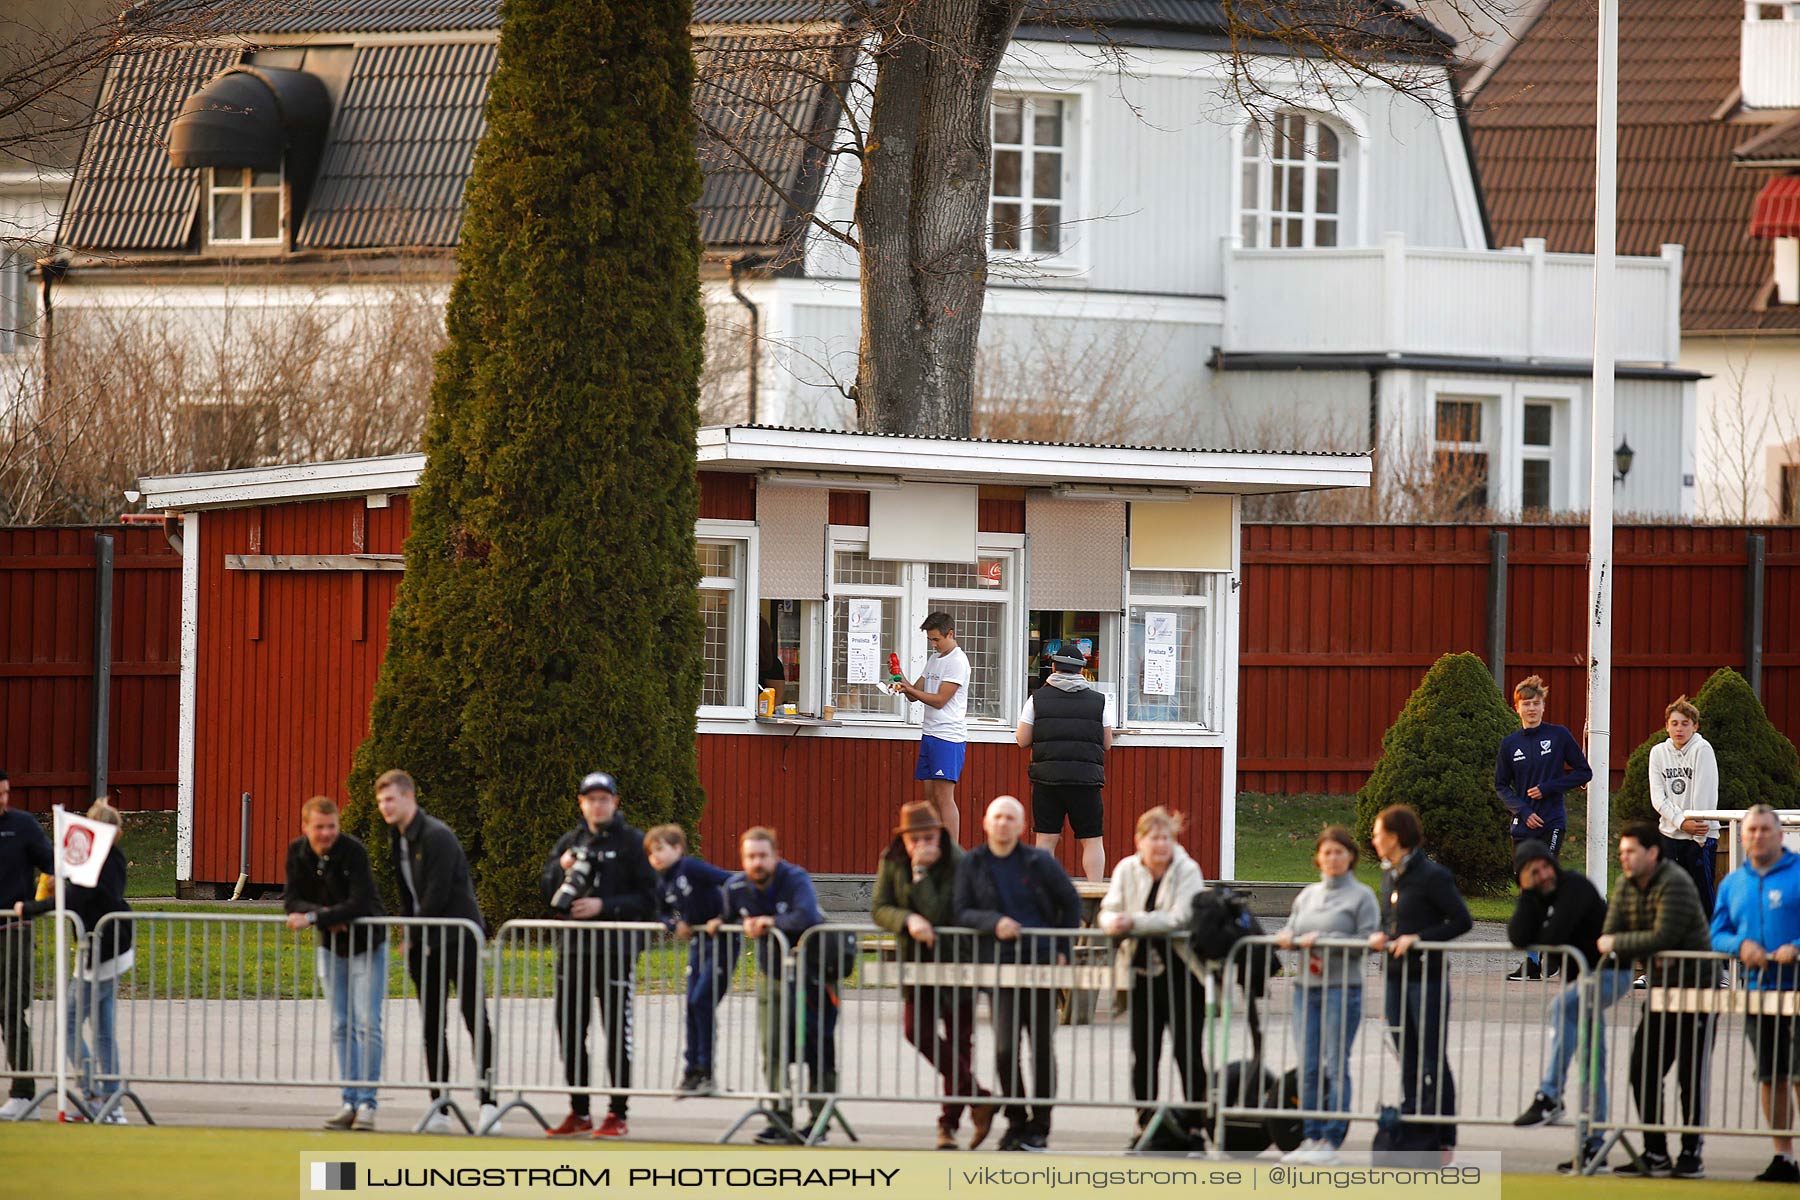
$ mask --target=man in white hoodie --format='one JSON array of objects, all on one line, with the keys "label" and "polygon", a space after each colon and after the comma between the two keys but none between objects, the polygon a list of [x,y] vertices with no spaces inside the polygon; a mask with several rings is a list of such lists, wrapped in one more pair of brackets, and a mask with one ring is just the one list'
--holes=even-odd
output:
[{"label": "man in white hoodie", "polygon": [[1686,813],[1717,809],[1719,775],[1713,748],[1698,731],[1700,715],[1694,704],[1683,694],[1665,709],[1668,739],[1653,746],[1649,755],[1648,780],[1667,859],[1682,868],[1694,883],[1709,921],[1714,907],[1714,857],[1720,824],[1688,817]]},{"label": "man in white hoodie", "polygon": [[1066,819],[1079,845],[1083,874],[1091,881],[1106,880],[1102,794],[1106,751],[1110,748],[1114,721],[1109,697],[1097,690],[1083,674],[1088,660],[1072,642],[1050,655],[1053,673],[1025,703],[1016,730],[1016,743],[1031,750],[1032,814],[1036,848],[1054,853]]}]

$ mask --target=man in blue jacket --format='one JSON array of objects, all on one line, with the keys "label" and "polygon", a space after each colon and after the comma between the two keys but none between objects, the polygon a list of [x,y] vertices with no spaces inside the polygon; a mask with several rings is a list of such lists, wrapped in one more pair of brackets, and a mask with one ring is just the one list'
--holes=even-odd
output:
[{"label": "man in blue jacket", "polygon": [[[990,803],[983,821],[986,842],[965,854],[958,865],[954,892],[958,923],[985,933],[979,952],[982,962],[1044,964],[1068,960],[1068,938],[1020,936],[1023,929],[1079,927],[1081,914],[1079,896],[1059,862],[1048,852],[1021,844],[1025,813],[1017,798],[1002,795]],[[1020,1035],[1030,1038],[1034,1075],[1032,1097],[1041,1102],[1030,1108],[1016,1102],[1007,1104],[1008,1129],[1000,1144],[1000,1150],[1036,1152],[1046,1151],[1055,1087],[1054,1035],[1056,1027],[1056,992],[1048,987],[996,986],[991,997],[999,1094],[1016,1099],[1024,1095],[1019,1060]]]},{"label": "man in blue jacket", "polygon": [[0,770],[0,1037],[6,1044],[8,1066],[13,1074],[9,1098],[0,1108],[0,1120],[15,1120],[29,1107],[34,1095],[32,1036],[27,1019],[32,995],[32,928],[29,922],[10,918],[17,903],[35,899],[35,872],[52,873],[53,865],[50,841],[33,815],[9,808],[9,784],[6,774]]},{"label": "man in blue jacket", "polygon": [[[758,1009],[767,1081],[770,1091],[781,1095],[789,1062],[793,1061],[803,1039],[806,1050],[805,1063],[815,1092],[832,1092],[836,1086],[835,1042],[838,996],[825,978],[794,979],[783,960],[783,948],[794,948],[806,930],[824,922],[809,873],[781,858],[774,830],[759,826],[748,829],[739,841],[743,869],[724,884],[724,920],[735,920],[755,945],[758,967]],[[792,1111],[777,1107],[770,1124],[754,1138],[760,1144],[799,1144],[806,1140],[794,1130]],[[721,920],[708,922],[707,932],[717,933]],[[772,930],[781,933],[785,942],[769,936]]]},{"label": "man in blue jacket", "polygon": [[[1749,987],[1763,991],[1793,991],[1800,987],[1800,857],[1784,847],[1777,811],[1764,803],[1750,807],[1741,825],[1747,860],[1720,885],[1710,929],[1713,950],[1733,955],[1749,969]],[[1800,1100],[1800,1066],[1795,1059],[1795,1016],[1755,1015],[1746,1018],[1745,1032],[1754,1050],[1763,1108],[1773,1130],[1792,1130],[1795,1111],[1789,1094]],[[1776,1136],[1774,1157],[1757,1181],[1800,1183],[1800,1166],[1795,1165],[1792,1136]]]},{"label": "man in blue jacket", "polygon": [[[1521,729],[1503,740],[1496,762],[1494,785],[1497,797],[1511,815],[1509,830],[1515,849],[1526,840],[1544,842],[1553,856],[1559,858],[1567,821],[1564,794],[1591,781],[1593,772],[1579,743],[1567,728],[1543,722],[1549,686],[1536,674],[1521,680],[1514,688],[1514,706],[1521,720]],[[1530,954],[1507,978],[1515,981],[1542,977],[1536,955]]]}]

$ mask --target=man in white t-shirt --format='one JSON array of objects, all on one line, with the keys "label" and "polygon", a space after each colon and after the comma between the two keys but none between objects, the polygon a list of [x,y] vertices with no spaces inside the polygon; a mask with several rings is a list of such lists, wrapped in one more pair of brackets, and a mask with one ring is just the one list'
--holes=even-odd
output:
[{"label": "man in white t-shirt", "polygon": [[912,684],[901,681],[893,685],[896,693],[923,704],[922,738],[914,778],[924,782],[924,798],[934,806],[947,832],[960,847],[959,814],[955,799],[955,786],[963,766],[967,734],[966,727],[967,689],[970,678],[970,664],[964,651],[957,645],[952,621],[947,612],[929,613],[921,627],[933,652],[919,681]]}]

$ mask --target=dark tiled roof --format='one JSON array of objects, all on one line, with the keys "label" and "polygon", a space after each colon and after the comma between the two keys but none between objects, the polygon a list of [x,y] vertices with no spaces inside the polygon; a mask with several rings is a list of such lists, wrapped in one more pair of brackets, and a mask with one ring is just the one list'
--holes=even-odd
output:
[{"label": "dark tiled roof", "polygon": [[1738,161],[1748,163],[1770,163],[1800,160],[1800,118],[1796,118],[1759,134],[1736,148],[1733,155]]},{"label": "dark tiled roof", "polygon": [[[815,198],[825,172],[824,145],[828,144],[840,110],[835,82],[848,74],[847,52],[840,37],[767,37],[754,35],[695,39],[695,55],[699,73],[694,104],[700,128],[698,154],[705,178],[699,209],[702,241],[709,247],[787,245]],[[795,204],[789,205],[764,179],[776,179]]]},{"label": "dark tiled roof", "polygon": [[[217,0],[215,14],[197,16],[197,0],[153,0],[130,11],[130,17],[142,28],[175,26],[202,31],[274,34],[452,32],[499,28],[502,0]],[[852,7],[844,0],[695,0],[692,20],[697,23],[786,23],[842,19]]]},{"label": "dark tiled roof", "polygon": [[442,247],[456,245],[462,220],[463,196],[477,145],[486,127],[483,109],[497,54],[495,43],[359,47],[345,96],[336,116],[317,183],[295,241],[302,248],[363,248],[400,245]]},{"label": "dark tiled roof", "polygon": [[110,118],[91,127],[56,239],[59,244],[137,251],[178,250],[187,243],[198,208],[198,173],[178,173],[170,169],[164,142],[167,129],[186,97],[222,68],[238,60],[238,51],[218,48],[174,48],[123,55],[111,69],[102,94],[102,109]]},{"label": "dark tiled roof", "polygon": [[1262,35],[1271,42],[1303,35],[1346,47],[1353,41],[1378,53],[1443,57],[1454,48],[1454,40],[1421,17],[1413,7],[1385,0],[1198,0],[1031,0],[1021,21],[1022,29],[1034,25],[1064,29],[1097,28],[1125,43],[1136,41],[1133,32],[1166,32],[1242,38]]},{"label": "dark tiled roof", "polygon": [[[1762,126],[1734,116],[1742,8],[1709,0],[1635,0],[1621,7],[1618,247],[1622,254],[1655,255],[1664,242],[1684,245],[1682,323],[1688,332],[1760,329],[1800,330],[1800,309],[1759,307],[1773,272],[1769,244],[1747,237],[1752,202],[1764,178],[1759,172],[1733,167],[1735,149],[1761,132]],[[1544,237],[1550,251],[1592,252],[1596,34],[1590,0],[1551,0],[1472,99],[1469,118],[1474,153],[1497,244],[1516,244],[1524,237]]]}]

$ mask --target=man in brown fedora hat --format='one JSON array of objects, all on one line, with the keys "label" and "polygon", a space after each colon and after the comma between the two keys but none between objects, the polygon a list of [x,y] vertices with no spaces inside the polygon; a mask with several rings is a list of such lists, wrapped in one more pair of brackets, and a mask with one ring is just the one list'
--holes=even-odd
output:
[{"label": "man in brown fedora hat", "polygon": [[[881,860],[872,906],[874,923],[896,935],[901,961],[913,962],[971,958],[968,940],[937,939],[937,926],[955,925],[955,878],[961,851],[947,835],[933,803],[922,799],[903,805],[893,840]],[[970,989],[922,986],[904,989],[903,1035],[942,1075],[945,1097],[987,1097],[990,1093],[973,1078],[974,993]],[[955,1151],[964,1100],[952,1099],[943,1104],[937,1127],[936,1148]],[[992,1103],[971,1104],[972,1134],[968,1148],[975,1149],[988,1137],[997,1109]]]}]

